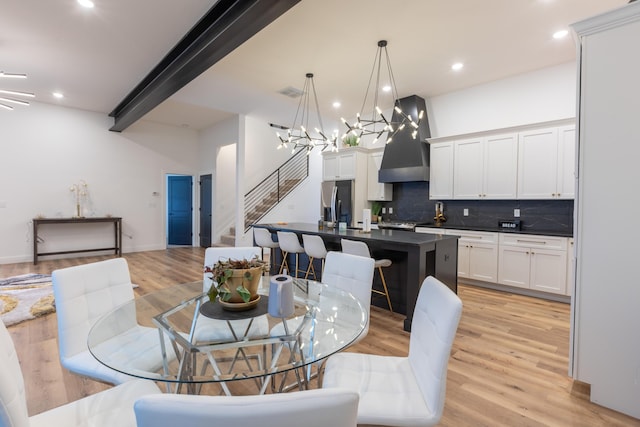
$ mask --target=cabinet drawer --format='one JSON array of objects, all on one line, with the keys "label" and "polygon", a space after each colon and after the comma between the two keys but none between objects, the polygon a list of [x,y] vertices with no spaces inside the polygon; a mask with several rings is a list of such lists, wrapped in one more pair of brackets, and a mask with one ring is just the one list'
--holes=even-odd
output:
[{"label": "cabinet drawer", "polygon": [[500,236],[500,245],[506,245],[533,248],[540,248],[558,250],[567,250],[567,238],[550,236],[535,235],[502,233]]},{"label": "cabinet drawer", "polygon": [[450,229],[446,229],[445,234],[450,235],[454,235],[459,236],[459,242],[473,242],[492,243],[494,244],[498,242],[498,233],[488,232],[474,231],[462,230]]}]

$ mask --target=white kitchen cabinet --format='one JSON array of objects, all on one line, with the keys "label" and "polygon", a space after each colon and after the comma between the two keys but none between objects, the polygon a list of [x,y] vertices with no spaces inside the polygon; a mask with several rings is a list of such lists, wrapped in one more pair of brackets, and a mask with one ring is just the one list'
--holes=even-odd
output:
[{"label": "white kitchen cabinet", "polygon": [[555,127],[525,131],[519,133],[518,144],[518,184],[517,199],[570,199],[574,197],[575,130],[575,126],[567,126],[565,127]]},{"label": "white kitchen cabinet", "polygon": [[453,199],[454,167],[454,143],[451,141],[430,145],[430,171],[429,198],[433,200],[444,200]]},{"label": "white kitchen cabinet", "polygon": [[577,152],[575,125],[560,127],[558,131],[558,163],[557,184],[556,188],[557,198],[564,199],[573,199],[575,195],[575,184],[576,150]]},{"label": "white kitchen cabinet", "polygon": [[446,229],[445,234],[459,236],[458,245],[458,276],[462,278],[468,278],[488,282],[497,282],[498,264],[498,233],[473,231]]},{"label": "white kitchen cabinet", "polygon": [[323,180],[327,181],[336,180],[342,180],[355,179],[356,175],[356,152],[339,152],[337,153],[329,153],[324,155],[323,162]]},{"label": "white kitchen cabinet", "polygon": [[370,153],[368,157],[368,164],[367,168],[368,174],[368,178],[367,193],[369,201],[391,201],[393,198],[393,186],[389,183],[380,183],[378,180],[378,172],[381,165],[384,148]]},{"label": "white kitchen cabinet", "polygon": [[516,133],[507,134],[493,135],[457,141],[455,142],[454,163],[453,199],[516,199],[517,180],[518,148]]},{"label": "white kitchen cabinet", "polygon": [[507,234],[500,234],[498,266],[498,283],[506,285],[564,295],[567,293],[567,249],[568,239],[561,237],[515,234]]}]

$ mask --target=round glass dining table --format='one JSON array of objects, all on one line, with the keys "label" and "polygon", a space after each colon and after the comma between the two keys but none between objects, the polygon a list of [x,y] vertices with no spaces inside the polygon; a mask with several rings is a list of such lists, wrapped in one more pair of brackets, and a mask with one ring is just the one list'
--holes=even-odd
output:
[{"label": "round glass dining table", "polygon": [[[363,332],[368,321],[368,313],[352,294],[316,281],[293,279],[295,312],[290,318],[273,317],[268,313],[269,277],[264,276],[258,291],[261,302],[247,311],[225,311],[209,302],[201,281],[176,285],[135,298],[99,318],[89,332],[88,345],[91,354],[105,366],[128,375],[167,383],[168,390],[174,384],[178,393],[185,385],[188,393],[198,393],[203,385],[216,382],[225,394],[233,394],[228,387],[231,382],[252,379],[259,393],[282,391],[286,382],[301,388],[307,388],[312,371],[311,366],[351,345]],[[132,340],[132,336],[140,336],[141,327],[151,336],[144,345]],[[158,361],[154,367],[139,362],[153,358]]]}]

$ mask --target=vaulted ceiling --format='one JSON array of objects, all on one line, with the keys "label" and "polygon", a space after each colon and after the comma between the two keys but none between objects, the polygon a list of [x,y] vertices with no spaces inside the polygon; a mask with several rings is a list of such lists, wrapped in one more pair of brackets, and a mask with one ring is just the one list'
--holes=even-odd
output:
[{"label": "vaulted ceiling", "polygon": [[[145,115],[143,119],[201,129],[232,114],[254,114],[274,121],[290,119],[297,101],[277,92],[286,87],[302,88],[305,73],[313,72],[323,116],[329,121],[341,115],[351,115],[360,109],[379,40],[386,39],[399,95],[417,94],[426,98],[518,74],[575,60],[575,42],[571,36],[555,41],[551,34],[579,20],[626,4],[627,0],[404,0],[392,2],[379,0],[302,0],[278,18]],[[28,80],[0,80],[0,88],[34,92],[38,101],[110,114],[216,2],[211,0],[94,0],[95,8],[85,10],[73,0],[0,0],[0,71],[28,74]],[[450,69],[453,62],[464,62],[464,68],[456,73]],[[61,101],[52,97],[52,91],[62,91],[65,96]],[[334,110],[331,103],[341,101],[340,110]]]}]

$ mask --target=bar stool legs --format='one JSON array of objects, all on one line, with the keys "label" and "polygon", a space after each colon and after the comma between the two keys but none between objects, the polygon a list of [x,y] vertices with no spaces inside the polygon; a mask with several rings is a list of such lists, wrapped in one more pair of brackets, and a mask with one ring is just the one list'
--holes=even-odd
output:
[{"label": "bar stool legs", "polygon": [[[299,269],[299,254],[304,253],[305,249],[300,243],[296,234],[292,232],[277,231],[278,241],[283,254],[283,259],[280,268],[280,275],[283,272],[286,266],[288,273],[295,277],[298,277]],[[289,267],[287,259],[290,252],[291,253],[295,254],[295,270],[293,270],[293,274],[291,274],[292,271]]]},{"label": "bar stool legs", "polygon": [[392,306],[384,274],[382,270],[383,267],[387,267],[391,265],[391,261],[387,259],[382,259],[380,260],[376,260],[375,263],[381,279],[384,291],[382,291],[372,288],[372,292],[381,295],[385,296],[389,307],[389,311],[393,312]]}]

